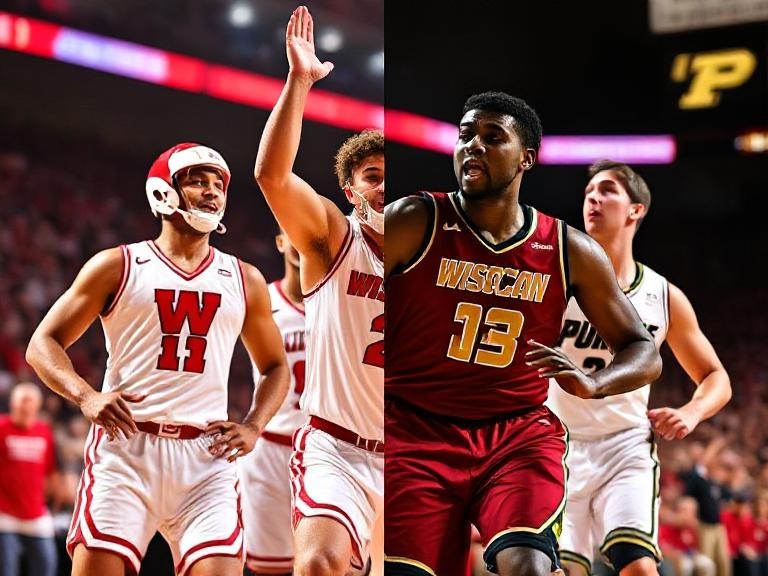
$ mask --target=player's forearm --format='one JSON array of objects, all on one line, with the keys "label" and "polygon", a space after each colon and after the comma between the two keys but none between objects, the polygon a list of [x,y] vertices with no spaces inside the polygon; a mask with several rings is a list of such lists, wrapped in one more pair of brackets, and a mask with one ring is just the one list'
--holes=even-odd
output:
[{"label": "player's forearm", "polygon": [[729,377],[724,368],[720,368],[712,371],[700,382],[689,402],[680,409],[694,414],[698,422],[708,419],[715,414],[730,400],[732,393]]},{"label": "player's forearm", "polygon": [[263,372],[262,377],[255,391],[251,408],[242,422],[261,432],[269,421],[280,408],[288,392],[290,379],[288,364],[282,363],[269,368]]},{"label": "player's forearm", "polygon": [[51,336],[35,333],[31,339],[26,352],[26,361],[32,367],[43,382],[52,390],[61,396],[71,401],[79,406],[88,395],[96,392],[91,385],[78,375],[73,366],[71,361],[63,347]]},{"label": "player's forearm", "polygon": [[654,342],[649,339],[643,339],[632,343],[616,354],[608,366],[592,375],[597,384],[595,398],[599,398],[629,392],[651,383],[657,379],[661,372],[662,361]]},{"label": "player's forearm", "polygon": [[301,136],[302,122],[306,101],[312,84],[309,80],[291,75],[290,74],[276,105],[270,114],[261,138],[254,171],[254,175],[262,190],[267,195],[277,188],[293,171],[293,167],[298,150]]}]

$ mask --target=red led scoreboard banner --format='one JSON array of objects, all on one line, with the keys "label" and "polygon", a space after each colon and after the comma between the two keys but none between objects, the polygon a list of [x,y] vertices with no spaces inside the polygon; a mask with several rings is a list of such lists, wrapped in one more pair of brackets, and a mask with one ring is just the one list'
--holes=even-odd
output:
[{"label": "red led scoreboard banner", "polygon": [[[200,93],[219,99],[268,110],[275,105],[284,84],[284,80],[225,66],[151,47],[90,33],[59,25],[0,11],[0,48],[16,51],[189,92]],[[385,111],[383,106],[323,90],[313,89],[308,98],[305,114],[307,119],[345,129],[384,128],[388,140],[445,154],[451,154],[458,135],[457,127],[452,124],[406,112],[390,110]],[[661,164],[673,162],[676,151],[674,139],[668,135],[606,136],[544,137],[539,160],[541,164],[587,164],[598,158],[609,157],[628,162]]]},{"label": "red led scoreboard banner", "polygon": [[[277,100],[284,80],[230,67],[212,64],[203,60],[137,44],[111,38],[0,11],[0,48],[8,49],[190,92],[203,93],[216,98],[270,110]],[[382,106],[322,90],[312,90],[307,103],[306,117],[314,121],[352,130],[384,126],[384,110]]]}]

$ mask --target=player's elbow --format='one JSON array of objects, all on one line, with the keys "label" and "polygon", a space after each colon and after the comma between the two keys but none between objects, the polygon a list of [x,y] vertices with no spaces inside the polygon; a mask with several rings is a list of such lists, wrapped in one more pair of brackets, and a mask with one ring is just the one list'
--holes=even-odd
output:
[{"label": "player's elbow", "polygon": [[263,161],[257,160],[254,169],[254,177],[259,187],[263,193],[268,193],[274,190],[278,190],[282,188],[287,180],[289,174],[283,174],[268,165],[270,164]]},{"label": "player's elbow", "polygon": [[42,337],[37,330],[30,339],[25,352],[25,357],[26,363],[37,372],[40,364],[40,361],[43,356],[41,341]]},{"label": "player's elbow", "polygon": [[722,402],[721,407],[728,403],[731,399],[733,394],[730,379],[727,373],[724,368],[719,369],[722,373],[721,385],[722,395]]},{"label": "player's elbow", "polygon": [[660,377],[663,366],[663,362],[660,354],[653,341],[651,340],[645,344],[651,348],[648,350],[649,358],[647,363],[648,377],[648,382],[654,382]]}]

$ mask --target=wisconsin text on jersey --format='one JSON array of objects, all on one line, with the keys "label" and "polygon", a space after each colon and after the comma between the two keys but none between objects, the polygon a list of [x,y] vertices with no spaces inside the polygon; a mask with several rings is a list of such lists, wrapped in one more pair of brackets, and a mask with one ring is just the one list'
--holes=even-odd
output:
[{"label": "wisconsin text on jersey", "polygon": [[436,286],[472,292],[479,292],[540,303],[544,297],[551,275],[506,267],[495,266],[454,259],[442,258],[437,276]]},{"label": "wisconsin text on jersey", "polygon": [[284,333],[284,345],[286,353],[301,351],[305,350],[305,331],[293,331]]},{"label": "wisconsin text on jersey", "polygon": [[353,269],[350,274],[349,282],[347,290],[348,295],[364,297],[384,302],[385,296],[382,277],[362,272]]}]

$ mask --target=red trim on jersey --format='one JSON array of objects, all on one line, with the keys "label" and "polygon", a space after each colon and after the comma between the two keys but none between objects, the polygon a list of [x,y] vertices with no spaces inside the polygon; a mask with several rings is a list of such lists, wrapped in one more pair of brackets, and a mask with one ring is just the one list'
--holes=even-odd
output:
[{"label": "red trim on jersey", "polygon": [[161,250],[154,240],[151,240],[147,243],[152,250],[160,259],[164,263],[175,273],[186,280],[191,280],[198,276],[207,269],[214,260],[215,252],[214,248],[209,245],[209,254],[194,271],[190,272],[185,271],[179,267],[167,256]]},{"label": "red trim on jersey", "polygon": [[191,570],[194,565],[200,561],[210,557],[229,557],[238,558],[243,560],[243,556],[242,551],[235,553],[214,553],[206,554],[200,557],[190,564],[184,571],[181,576],[187,576]]},{"label": "red trim on jersey", "polygon": [[[189,555],[204,548],[219,546],[231,546],[237,539],[241,532],[241,527],[239,521],[232,534],[226,539],[203,542],[196,545],[189,549],[180,560],[176,567],[177,575],[180,571],[180,568],[184,565]],[[216,556],[235,557],[242,558],[243,551],[241,546],[241,550],[236,553],[227,553],[217,552],[204,555],[194,561],[184,568],[182,576],[188,574],[192,566],[204,558]]]},{"label": "red trim on jersey", "polygon": [[332,262],[329,270],[320,282],[309,292],[303,295],[304,299],[306,300],[317,292],[333,275],[340,265],[351,247],[354,235],[352,231],[352,226],[348,221],[348,229],[341,248],[335,258]]},{"label": "red trim on jersey", "polygon": [[282,278],[272,283],[276,285],[275,286],[277,291],[284,301],[291,307],[298,312],[303,316],[306,314],[304,308],[300,308],[298,305],[288,298],[284,291],[282,287]]},{"label": "red trim on jersey", "polygon": [[127,246],[128,245],[120,245],[123,258],[123,268],[119,287],[114,297],[107,310],[102,314],[102,318],[108,317],[114,309],[124,291],[128,281],[131,267],[130,258],[131,258],[130,251]]},{"label": "red trim on jersey", "polygon": [[269,441],[282,445],[290,447],[292,446],[292,436],[288,435],[280,434],[267,431],[263,431],[260,436],[262,439]]},{"label": "red trim on jersey", "polygon": [[365,229],[361,227],[362,235],[368,245],[372,250],[379,261],[383,262],[384,257],[383,253],[381,249],[378,245],[373,238],[372,238],[366,233]]},{"label": "red trim on jersey", "polygon": [[[178,575],[181,567],[183,567],[189,555],[201,549],[216,546],[229,546],[234,543],[239,535],[242,531],[242,518],[241,495],[239,488],[239,478],[234,483],[234,488],[237,495],[237,520],[235,529],[231,535],[225,540],[210,541],[199,543],[188,550],[181,559],[175,569]],[[181,576],[186,576],[194,565],[201,560],[210,557],[218,556],[229,557],[237,557],[244,561],[245,551],[244,549],[245,543],[244,537],[239,550],[237,553],[219,552],[205,554],[195,560],[185,567]]]},{"label": "red trim on jersey", "polygon": [[[86,495],[82,493],[85,489],[85,466],[80,474],[80,483],[77,488],[77,496],[75,499],[75,510],[72,516],[72,522],[69,523],[69,532],[74,532],[76,526],[79,531],[80,519],[80,507]],[[88,454],[90,454],[93,447],[93,444],[96,440],[95,428],[91,428],[88,433],[91,438],[85,449],[86,464],[88,460]],[[70,547],[68,543],[66,547]]]},{"label": "red trim on jersey", "polygon": [[[303,456],[306,445],[307,438],[311,430],[306,427],[302,429],[304,433],[298,441],[298,449],[295,453],[291,465],[298,481],[298,489],[294,484],[294,489],[296,497],[309,507],[318,510],[325,510],[330,513],[322,514],[315,513],[310,517],[325,517],[333,519],[344,527],[349,533],[353,549],[354,557],[352,562],[353,568],[362,569],[361,539],[357,533],[353,522],[346,512],[340,508],[331,504],[315,502],[307,493],[304,483],[304,473],[306,469],[303,463]],[[329,512],[334,512],[346,519],[348,524],[339,521],[339,517]],[[302,517],[307,518],[307,516],[297,510]],[[360,565],[355,565],[355,560],[360,560]]]},{"label": "red trim on jersey", "polygon": [[[91,481],[85,490],[85,481],[81,487],[76,513],[80,510],[80,498],[84,499],[83,516],[96,542],[87,543],[78,520],[76,533],[66,546],[68,553],[72,556],[77,545],[82,544],[88,549],[95,549],[102,550],[120,557],[125,563],[127,572],[132,576],[137,574],[133,559],[128,555],[99,544],[98,540],[114,543],[127,549],[134,553],[140,564],[143,559],[142,555],[136,547],[128,541],[118,537],[102,533],[97,528],[90,512],[90,507],[92,500],[92,489],[95,479],[93,473],[93,466],[95,462],[96,450],[104,435],[104,430],[98,426],[89,447],[85,454],[85,468],[83,472],[83,480],[87,477]],[[90,456],[92,446],[93,460]]]},{"label": "red trim on jersey", "polygon": [[243,294],[244,303],[246,311],[248,308],[248,299],[245,280],[245,276],[242,265],[242,261],[237,257],[237,268],[239,273]]},{"label": "red trim on jersey", "polygon": [[87,524],[92,534],[99,539],[126,547],[133,552],[141,562],[142,555],[136,546],[130,542],[119,537],[103,533],[97,528],[90,512],[90,505],[92,502],[92,489],[95,482],[95,478],[93,474],[93,467],[95,463],[96,453],[99,445],[105,434],[103,428],[99,427],[96,432],[96,440],[94,448],[94,460],[87,463],[86,472],[91,480],[90,484],[86,490],[86,498],[84,510],[84,516]]},{"label": "red trim on jersey", "polygon": [[247,559],[252,559],[263,562],[284,562],[293,560],[294,556],[288,556],[284,557],[276,556],[258,556],[247,553]]},{"label": "red trim on jersey", "polygon": [[257,556],[250,554],[246,554],[246,566],[253,572],[267,571],[271,573],[279,574],[290,573],[293,567],[294,556],[283,557],[269,556]]}]

